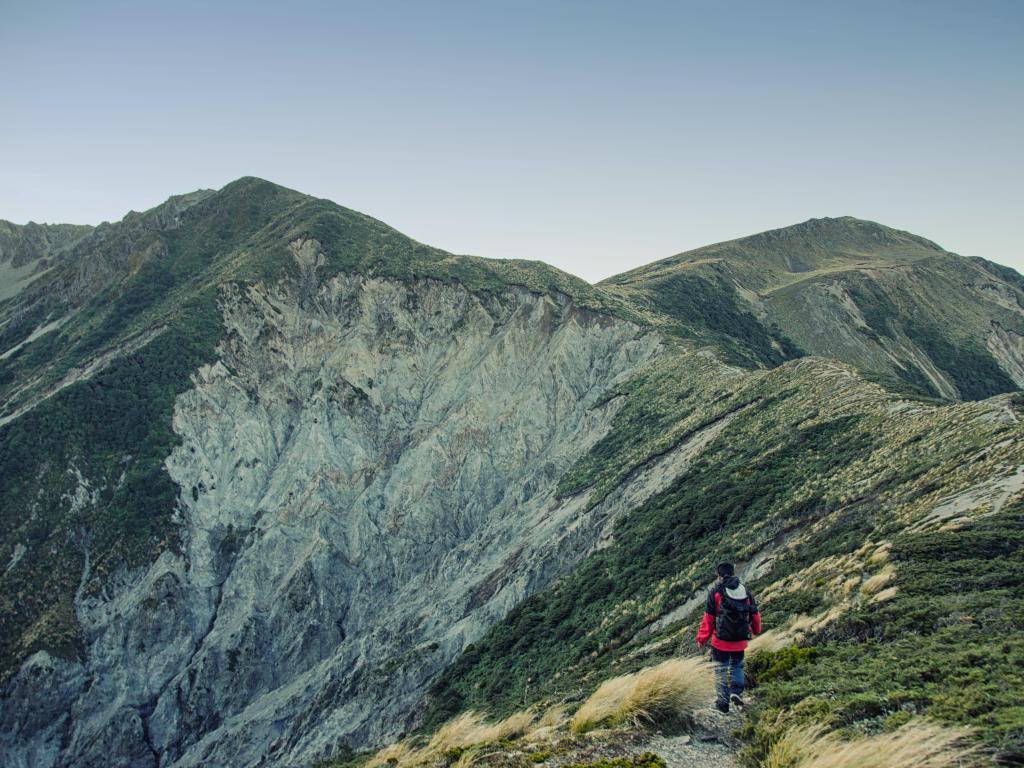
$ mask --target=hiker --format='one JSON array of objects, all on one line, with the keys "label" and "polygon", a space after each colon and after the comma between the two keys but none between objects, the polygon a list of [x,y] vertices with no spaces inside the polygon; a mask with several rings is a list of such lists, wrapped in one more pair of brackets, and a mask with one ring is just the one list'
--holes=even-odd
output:
[{"label": "hiker", "polygon": [[742,698],[745,685],[743,667],[745,650],[751,637],[761,632],[761,617],[753,597],[739,581],[732,563],[723,563],[717,566],[718,579],[708,593],[703,621],[697,635],[697,643],[702,648],[710,641],[717,685],[716,708],[723,713],[729,713],[730,704],[741,706],[745,703]]}]

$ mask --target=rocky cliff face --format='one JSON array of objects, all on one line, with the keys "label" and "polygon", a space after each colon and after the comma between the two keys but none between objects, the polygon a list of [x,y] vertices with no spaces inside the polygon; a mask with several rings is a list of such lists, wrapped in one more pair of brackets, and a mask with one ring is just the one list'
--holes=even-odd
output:
[{"label": "rocky cliff face", "polygon": [[221,305],[228,332],[215,363],[196,372],[194,388],[177,399],[173,425],[182,442],[166,463],[179,489],[180,552],[166,551],[149,569],[122,573],[100,594],[75,601],[86,647],[82,664],[35,654],[4,691],[2,761],[6,765],[300,765],[344,742],[362,748],[397,736],[428,682],[468,644],[525,597],[568,569],[591,549],[607,518],[557,501],[553,490],[564,471],[606,433],[622,399],[604,395],[655,355],[659,341],[632,324],[515,288],[484,296],[438,281],[407,282],[342,275],[319,281],[317,243],[292,244],[303,271],[298,280],[225,290]]}]

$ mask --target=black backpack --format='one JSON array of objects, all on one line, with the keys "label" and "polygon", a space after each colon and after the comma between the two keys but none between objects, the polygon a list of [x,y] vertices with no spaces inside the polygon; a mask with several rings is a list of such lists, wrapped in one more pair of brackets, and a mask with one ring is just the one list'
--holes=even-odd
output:
[{"label": "black backpack", "polygon": [[715,629],[717,637],[724,641],[739,641],[751,639],[752,635],[750,623],[755,610],[752,599],[749,594],[742,600],[737,600],[728,596],[724,584],[718,589],[721,597],[717,612]]}]

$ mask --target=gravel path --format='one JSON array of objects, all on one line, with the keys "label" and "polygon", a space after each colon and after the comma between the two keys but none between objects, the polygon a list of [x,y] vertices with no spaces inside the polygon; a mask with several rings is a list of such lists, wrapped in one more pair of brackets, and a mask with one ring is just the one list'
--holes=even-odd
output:
[{"label": "gravel path", "polygon": [[655,735],[648,741],[630,750],[631,754],[650,751],[663,758],[668,768],[740,768],[735,751],[731,748],[720,743],[695,741],[691,736],[670,737]]},{"label": "gravel path", "polygon": [[668,768],[741,768],[736,753],[738,742],[733,733],[743,724],[740,713],[724,715],[713,709],[699,710],[695,716],[696,726],[692,734],[673,736],[653,734],[643,740],[630,744],[627,749],[629,754],[636,754],[648,751],[653,752],[664,759]]},{"label": "gravel path", "polygon": [[725,715],[711,707],[694,712],[692,727],[688,733],[661,733],[627,728],[609,729],[596,729],[580,737],[569,737],[560,743],[548,745],[553,755],[537,768],[564,768],[569,765],[591,763],[603,759],[630,757],[647,752],[655,753],[665,760],[667,768],[741,768],[736,754],[740,744],[735,734],[743,724],[742,713],[735,712]]}]

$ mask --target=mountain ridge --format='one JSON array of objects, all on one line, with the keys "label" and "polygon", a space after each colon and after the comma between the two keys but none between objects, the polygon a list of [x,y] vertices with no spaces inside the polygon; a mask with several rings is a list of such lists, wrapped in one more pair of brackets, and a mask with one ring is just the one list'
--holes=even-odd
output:
[{"label": "mountain ridge", "polygon": [[[278,228],[292,226],[292,238],[321,241],[326,253],[353,252],[342,232],[354,225],[374,234],[375,249],[355,262],[343,259],[329,268],[379,272],[399,277],[432,276],[463,281],[471,290],[515,283],[537,292],[560,291],[586,306],[657,327],[671,334],[720,348],[730,361],[747,366],[771,366],[805,353],[832,356],[851,362],[866,374],[905,394],[946,399],[975,398],[1012,390],[1024,384],[1024,329],[1016,309],[1022,305],[1021,277],[1007,267],[986,268],[984,260],[962,258],[917,235],[853,217],[822,218],[694,249],[591,284],[543,263],[456,255],[418,243],[383,223],[328,201],[311,197],[256,177],[243,177],[216,191],[202,190],[173,197],[146,212],[128,214],[119,225],[102,225],[89,235],[103,239],[132,226],[143,233],[116,244],[120,251],[134,251],[133,270],[148,258],[138,244],[156,235],[155,254],[168,252],[158,232],[173,231],[177,218],[195,206],[230,206],[249,199],[278,199]],[[952,297],[962,292],[952,281],[978,283],[977,296],[1001,304],[1001,309],[978,311],[978,303],[956,306],[970,318],[953,328],[941,307],[928,299],[908,313],[916,318],[913,328],[893,327],[864,319],[879,315],[878,302],[888,307],[907,292],[900,275],[908,269],[924,273]],[[280,248],[272,264],[258,265],[242,250],[215,280],[254,277],[292,264]],[[97,270],[114,280],[118,274],[116,264],[108,269],[89,266],[94,283]],[[33,329],[28,318],[13,326],[27,336]],[[957,277],[966,265],[976,265],[972,275]],[[248,253],[266,251],[255,243]]]},{"label": "mountain ridge", "polygon": [[[788,245],[800,255],[826,255],[839,260],[850,260],[850,269],[861,265],[870,248],[880,243],[891,246],[912,246],[943,254],[948,253],[935,243],[922,237],[875,222],[850,216],[814,218],[795,224],[692,249],[604,279],[598,283],[626,284],[669,268],[704,261],[726,258],[731,251],[759,251],[768,246]],[[814,271],[798,259],[795,263],[782,261],[787,272],[799,273]],[[829,246],[820,244],[823,235]],[[853,245],[860,246],[860,250],[852,249]]]},{"label": "mountain ridge", "polygon": [[[690,618],[679,611],[700,591],[709,562],[725,555],[756,568],[781,648],[806,640],[790,622],[798,613],[883,611],[862,588],[886,566],[868,555],[883,546],[908,547],[902,527],[966,525],[991,512],[1008,531],[1019,508],[1024,447],[1017,387],[989,397],[996,351],[1012,371],[1023,284],[1019,275],[949,254],[898,268],[900,282],[815,276],[762,297],[727,260],[595,287],[543,263],[459,256],[426,246],[363,214],[249,176],[218,190],[190,193],[90,231],[60,252],[57,263],[0,306],[0,758],[11,764],[173,766],[233,761],[243,765],[301,765],[341,751],[381,745],[472,705],[499,711],[536,695],[573,697],[607,673],[672,650]],[[919,366],[941,396],[911,396],[869,380],[872,357],[817,354],[788,315],[811,305],[847,336]],[[965,309],[965,325],[919,326],[946,303]],[[852,590],[822,593],[810,573],[819,564]],[[780,268],[776,243],[791,233],[745,240]],[[884,248],[924,253],[930,240],[884,236]],[[995,321],[1001,345],[979,357],[977,331]],[[861,230],[855,219],[804,226],[796,239],[821,226]],[[985,375],[972,391],[957,354]],[[812,251],[824,263],[841,236]]]},{"label": "mountain ridge", "polygon": [[701,342],[717,344],[740,364],[771,365],[805,354],[833,357],[852,363],[866,375],[906,394],[952,400],[977,398],[1018,389],[1024,382],[1019,365],[1024,296],[1014,270],[987,267],[986,262],[949,253],[930,240],[868,221],[847,217],[812,221],[686,252],[602,281],[600,285],[617,296],[649,308],[664,327],[675,327]]}]

